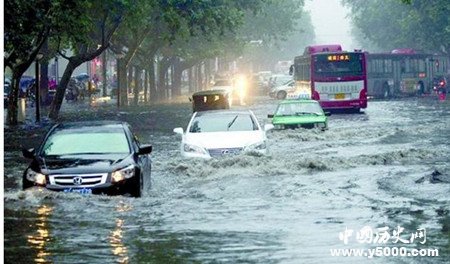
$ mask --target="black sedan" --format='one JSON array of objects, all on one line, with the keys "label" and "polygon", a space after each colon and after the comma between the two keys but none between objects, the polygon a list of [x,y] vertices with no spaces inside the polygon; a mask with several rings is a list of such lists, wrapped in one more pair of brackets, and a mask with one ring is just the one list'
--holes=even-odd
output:
[{"label": "black sedan", "polygon": [[131,131],[130,126],[125,122],[103,121],[101,122],[78,122],[59,124],[52,127],[41,144],[37,149],[31,149],[23,150],[24,157],[32,159],[31,163],[24,173],[23,178],[23,188],[26,189],[35,186],[39,186],[56,191],[115,195],[113,194],[129,194],[134,197],[139,197],[143,194],[144,182],[150,184],[151,164],[150,154],[152,150],[152,145],[141,145]]}]

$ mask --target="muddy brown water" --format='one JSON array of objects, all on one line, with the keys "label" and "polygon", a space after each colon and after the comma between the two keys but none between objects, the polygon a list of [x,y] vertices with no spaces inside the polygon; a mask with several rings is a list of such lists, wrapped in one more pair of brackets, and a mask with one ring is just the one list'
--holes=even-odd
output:
[{"label": "muddy brown water", "polygon": [[[63,120],[90,118],[124,120],[131,124],[142,142],[154,144],[152,185],[143,198],[92,196],[51,192],[39,189],[21,191],[21,176],[28,162],[19,156],[18,143],[12,143],[5,149],[4,244],[5,263],[287,263],[359,263],[366,261],[377,263],[447,263],[450,255],[450,184],[446,182],[432,182],[429,175],[438,170],[444,180],[450,173],[450,103],[440,103],[431,98],[417,98],[393,101],[373,101],[362,114],[334,114],[329,117],[329,131],[301,130],[272,131],[268,133],[270,154],[263,157],[244,155],[208,161],[182,159],[179,153],[180,138],[172,133],[172,128],[187,125],[191,113],[190,104],[159,105],[119,112],[111,108],[100,108],[64,113]],[[333,257],[329,250],[347,248],[373,249],[378,247],[435,248],[439,250],[439,257]],[[402,236],[406,240],[419,229],[426,229],[426,242],[421,245],[419,238],[408,244],[390,240],[384,244],[359,242],[355,234],[366,226],[374,229],[388,227],[390,235],[400,226],[404,228]],[[247,107],[252,109],[262,123],[270,121],[265,117],[276,109],[276,101],[260,97]],[[29,129],[24,133],[5,131],[5,140],[15,138],[18,142],[29,145],[37,144],[45,129]],[[355,230],[346,245],[338,235],[348,229]]]}]

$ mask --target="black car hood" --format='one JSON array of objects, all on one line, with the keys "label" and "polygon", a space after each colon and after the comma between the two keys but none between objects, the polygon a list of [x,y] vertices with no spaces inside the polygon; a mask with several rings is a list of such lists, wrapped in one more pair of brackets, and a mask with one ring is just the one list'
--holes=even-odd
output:
[{"label": "black car hood", "polygon": [[65,156],[41,157],[37,159],[41,172],[45,174],[70,174],[75,173],[79,174],[84,173],[102,173],[109,172],[130,164],[133,163],[132,154],[111,154],[93,155],[89,154],[87,155]]}]

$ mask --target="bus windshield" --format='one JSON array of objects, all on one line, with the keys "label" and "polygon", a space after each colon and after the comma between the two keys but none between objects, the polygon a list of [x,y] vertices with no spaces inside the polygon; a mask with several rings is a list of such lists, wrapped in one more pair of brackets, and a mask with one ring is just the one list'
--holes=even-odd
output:
[{"label": "bus windshield", "polygon": [[314,72],[316,76],[323,77],[332,77],[349,76],[347,75],[356,76],[363,76],[363,68],[362,63],[363,61],[359,54],[332,55],[328,54],[320,54],[315,56],[314,61]]}]

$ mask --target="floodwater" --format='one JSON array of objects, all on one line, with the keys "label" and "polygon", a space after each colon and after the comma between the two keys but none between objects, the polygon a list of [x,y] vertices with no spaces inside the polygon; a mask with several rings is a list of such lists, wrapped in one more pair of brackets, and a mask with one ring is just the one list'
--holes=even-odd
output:
[{"label": "floodwater", "polygon": [[[20,176],[27,164],[11,165],[5,160],[7,177],[16,179],[16,187],[7,189],[5,195],[4,253],[6,263],[355,263],[366,261],[377,263],[448,263],[450,252],[450,104],[438,102],[431,98],[416,98],[393,101],[373,101],[363,114],[334,114],[329,117],[329,131],[301,130],[274,131],[268,132],[270,155],[261,157],[245,155],[207,161],[182,159],[178,151],[180,138],[171,131],[174,127],[187,125],[191,112],[189,104],[152,109],[148,115],[158,115],[159,126],[146,130],[145,118],[137,130],[142,142],[154,144],[152,185],[143,198],[92,196],[52,192],[36,189],[21,192]],[[439,257],[338,257],[332,257],[331,249],[374,249],[378,247],[404,247],[408,249],[439,249]],[[268,122],[267,115],[275,110],[276,101],[259,97],[249,108],[253,110],[262,123]],[[360,243],[365,225],[377,232],[377,228],[387,227],[391,238],[384,243]],[[419,236],[410,243],[411,234],[425,230],[425,236]],[[399,227],[404,228],[397,242],[393,238]],[[354,230],[346,242],[343,238],[346,230]],[[437,180],[431,176],[436,171],[442,174]]]}]

